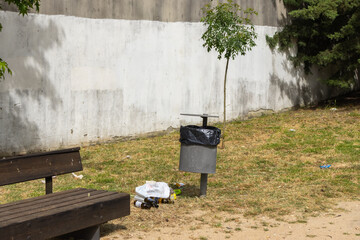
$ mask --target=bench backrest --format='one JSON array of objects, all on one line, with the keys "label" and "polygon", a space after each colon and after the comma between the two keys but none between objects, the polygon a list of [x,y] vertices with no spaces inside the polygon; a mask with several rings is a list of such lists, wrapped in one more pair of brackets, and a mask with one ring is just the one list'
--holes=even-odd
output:
[{"label": "bench backrest", "polygon": [[81,149],[79,148],[74,148],[61,150],[42,153],[36,154],[30,154],[22,156],[10,157],[11,158],[0,159],[0,186],[32,180],[43,178],[47,178],[58,175],[79,171],[83,170],[79,150]]}]

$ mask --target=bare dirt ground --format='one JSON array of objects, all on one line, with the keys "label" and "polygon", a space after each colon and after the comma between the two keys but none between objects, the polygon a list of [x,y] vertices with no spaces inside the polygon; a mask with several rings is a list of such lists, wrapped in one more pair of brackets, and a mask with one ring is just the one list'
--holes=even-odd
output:
[{"label": "bare dirt ground", "polygon": [[[241,215],[232,214],[224,212],[215,216],[205,212],[195,210],[188,215],[187,222],[175,223],[171,226],[158,226],[146,232],[140,230],[130,231],[126,230],[126,226],[122,229],[116,230],[101,238],[102,240],[123,239],[172,239],[176,240],[195,239],[205,240],[216,239],[241,239],[256,240],[271,239],[275,240],[282,239],[295,240],[304,239],[327,240],[325,239],[348,240],[360,239],[360,201],[354,202],[343,202],[338,204],[335,210],[330,209],[316,217],[309,218],[305,221],[294,220],[295,216],[292,215],[285,217],[285,221],[279,221],[265,217],[249,218],[245,218]],[[135,211],[147,211],[131,208]],[[209,224],[213,219],[218,220]]]}]

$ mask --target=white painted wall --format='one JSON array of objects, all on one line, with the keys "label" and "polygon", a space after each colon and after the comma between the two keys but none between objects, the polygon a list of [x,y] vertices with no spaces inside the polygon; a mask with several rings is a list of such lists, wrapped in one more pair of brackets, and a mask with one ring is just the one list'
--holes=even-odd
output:
[{"label": "white painted wall", "polygon": [[[0,81],[0,153],[4,154],[53,149],[94,142],[103,141],[150,132],[165,130],[170,126],[177,128],[182,124],[195,123],[200,124],[201,119],[180,116],[179,113],[203,113],[216,114],[222,117],[224,60],[219,61],[215,52],[209,53],[203,48],[201,38],[204,28],[201,23],[141,21],[102,19],[88,19],[79,17],[39,15],[30,14],[22,17],[15,13],[0,11],[0,21],[4,27],[0,35],[0,56],[10,64],[13,74]],[[304,78],[302,73],[294,70],[283,54],[272,53],[265,41],[265,34],[273,35],[278,28],[257,25],[256,30],[258,34],[257,47],[247,54],[230,62],[228,80],[228,119],[244,117],[250,112],[265,109],[277,111],[310,101],[315,101],[328,97],[328,90],[310,78]]]}]

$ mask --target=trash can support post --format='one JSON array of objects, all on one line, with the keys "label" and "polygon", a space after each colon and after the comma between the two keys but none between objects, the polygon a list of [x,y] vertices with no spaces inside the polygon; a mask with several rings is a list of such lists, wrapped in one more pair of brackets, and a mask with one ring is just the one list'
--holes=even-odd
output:
[{"label": "trash can support post", "polygon": [[208,175],[207,173],[201,173],[200,188],[200,196],[206,196],[207,189],[207,185]]},{"label": "trash can support post", "polygon": [[[208,175],[207,173],[201,173],[200,186],[200,196],[206,196],[207,189],[207,185]],[[208,119],[207,114],[203,114],[202,118],[203,120],[203,127],[207,127],[207,121]]]},{"label": "trash can support post", "polygon": [[207,125],[208,117],[205,115],[207,114],[203,114],[206,116],[202,116],[203,120],[203,127],[206,127]]}]

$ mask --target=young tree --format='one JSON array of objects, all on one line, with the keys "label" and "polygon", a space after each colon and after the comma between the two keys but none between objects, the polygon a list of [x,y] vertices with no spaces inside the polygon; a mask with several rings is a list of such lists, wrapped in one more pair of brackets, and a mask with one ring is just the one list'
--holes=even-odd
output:
[{"label": "young tree", "polygon": [[272,37],[266,37],[271,49],[279,45],[280,50],[286,51],[295,45],[297,48],[297,54],[291,58],[295,66],[302,65],[307,73],[311,73],[310,68],[314,66],[331,69],[332,73],[328,79],[323,79],[330,85],[345,88],[351,88],[356,81],[360,64],[360,0],[284,0],[284,4],[288,8],[290,21],[282,30],[278,32]]},{"label": "young tree", "polygon": [[[19,14],[23,15],[23,16],[27,14],[28,13],[30,9],[36,9],[36,11],[39,11],[40,1],[41,0],[4,0],[8,5],[13,4],[17,7]],[[12,73],[6,62],[0,57],[0,79],[4,79],[5,77],[5,73],[8,72],[9,74],[13,74]],[[0,22],[0,31],[2,30],[2,26]],[[0,9],[2,9],[2,6],[0,1]]]},{"label": "young tree", "polygon": [[226,65],[224,79],[224,113],[222,136],[222,148],[226,147],[225,146],[226,112],[226,86],[228,67],[230,58],[234,59],[239,54],[244,55],[256,45],[254,40],[256,39],[257,35],[249,17],[253,14],[257,15],[257,12],[250,8],[244,10],[237,4],[232,1],[234,0],[228,0],[224,2],[217,1],[216,3],[212,0],[202,9],[204,16],[201,20],[207,28],[205,32],[202,36],[204,42],[203,46],[206,47],[208,52],[213,49],[217,51],[219,61],[223,56],[226,60]]}]

